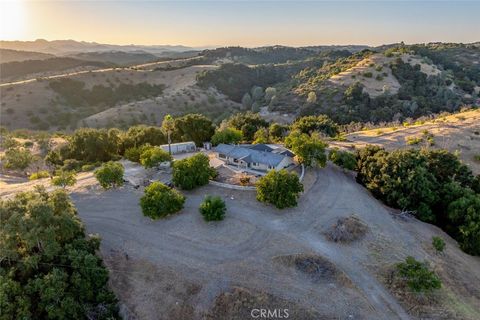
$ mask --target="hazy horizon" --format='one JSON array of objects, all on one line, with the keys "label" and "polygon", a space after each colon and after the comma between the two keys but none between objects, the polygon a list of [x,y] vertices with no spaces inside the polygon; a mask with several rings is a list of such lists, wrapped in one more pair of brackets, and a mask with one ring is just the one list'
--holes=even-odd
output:
[{"label": "hazy horizon", "polygon": [[191,47],[207,47],[238,46],[253,47],[275,45],[295,46],[322,45],[365,45],[374,46],[404,41],[405,43],[454,42],[470,43],[479,41],[478,34],[473,30],[480,30],[480,21],[476,15],[480,10],[480,2],[474,1],[341,1],[337,2],[317,1],[312,2],[270,1],[215,1],[144,2],[26,1],[17,0],[0,2],[1,20],[0,39],[10,41],[33,41],[37,39],[82,41],[122,45],[179,45]]}]

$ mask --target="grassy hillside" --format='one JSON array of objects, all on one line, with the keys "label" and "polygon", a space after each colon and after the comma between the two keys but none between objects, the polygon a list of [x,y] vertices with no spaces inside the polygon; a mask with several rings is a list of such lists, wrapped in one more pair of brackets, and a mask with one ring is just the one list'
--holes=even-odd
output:
[{"label": "grassy hillside", "polygon": [[8,80],[10,78],[14,78],[36,73],[52,71],[61,71],[73,68],[90,66],[95,67],[105,67],[109,65],[103,62],[87,61],[64,57],[55,57],[43,60],[30,60],[18,62],[9,62],[0,64],[2,77],[2,81]]},{"label": "grassy hillside", "polygon": [[44,53],[28,51],[23,51],[6,49],[0,48],[0,63],[5,63],[17,61],[18,62],[28,60],[41,60],[45,59],[52,58],[55,56],[53,55]]}]

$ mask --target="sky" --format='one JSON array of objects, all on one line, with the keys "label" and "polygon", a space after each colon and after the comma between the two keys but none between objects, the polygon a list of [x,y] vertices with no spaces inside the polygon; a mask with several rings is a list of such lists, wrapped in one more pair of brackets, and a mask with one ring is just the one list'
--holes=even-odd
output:
[{"label": "sky", "polygon": [[471,42],[480,41],[480,0],[474,1],[396,1],[392,0],[362,1],[236,1],[76,1],[67,0],[44,1],[0,0],[0,40],[26,40],[45,39],[50,40],[69,39],[114,44],[137,44],[146,45],[159,44],[182,45],[198,47],[238,45],[242,46],[285,45],[294,46],[344,44],[355,44],[376,45],[403,41],[407,43],[418,43],[439,41],[448,42]]}]

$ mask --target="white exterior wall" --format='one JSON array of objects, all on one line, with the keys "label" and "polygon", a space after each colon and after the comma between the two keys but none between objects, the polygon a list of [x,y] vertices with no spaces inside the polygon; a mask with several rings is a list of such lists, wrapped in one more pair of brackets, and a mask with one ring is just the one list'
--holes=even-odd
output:
[{"label": "white exterior wall", "polygon": [[280,170],[285,168],[294,163],[293,158],[286,156],[288,157],[284,157],[284,159],[279,163],[275,169],[276,170]]},{"label": "white exterior wall", "polygon": [[[174,154],[189,152],[191,152],[195,151],[196,147],[194,143],[193,142],[191,143],[185,143],[175,144],[171,144],[171,153]],[[169,150],[169,146],[167,145],[162,145],[161,147],[164,151],[168,152]]]}]

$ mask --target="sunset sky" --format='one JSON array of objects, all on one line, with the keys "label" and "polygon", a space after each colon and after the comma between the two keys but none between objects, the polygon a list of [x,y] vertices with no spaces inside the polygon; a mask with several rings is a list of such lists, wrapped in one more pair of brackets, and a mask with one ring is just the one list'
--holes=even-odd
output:
[{"label": "sunset sky", "polygon": [[294,46],[328,44],[362,44],[375,45],[402,41],[413,43],[437,41],[456,42],[472,42],[480,40],[480,1],[407,1],[401,2],[389,0],[379,1],[338,1],[334,2],[320,1],[184,1],[169,2],[165,1],[10,1],[0,0],[1,23],[0,40],[71,39],[116,44],[180,44],[190,46],[220,46],[229,45],[256,46],[278,44]]}]

